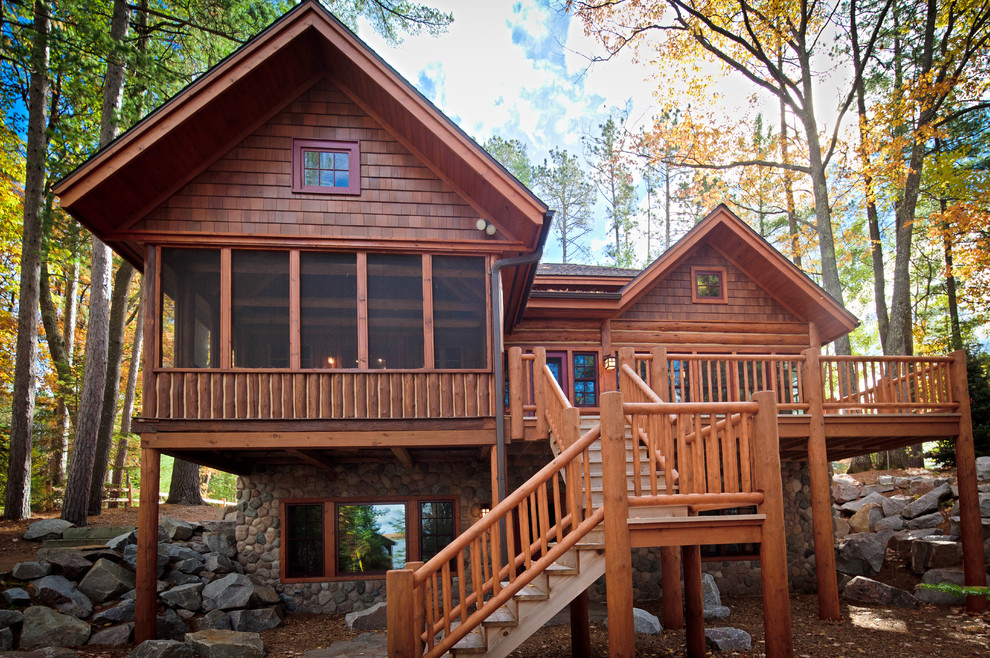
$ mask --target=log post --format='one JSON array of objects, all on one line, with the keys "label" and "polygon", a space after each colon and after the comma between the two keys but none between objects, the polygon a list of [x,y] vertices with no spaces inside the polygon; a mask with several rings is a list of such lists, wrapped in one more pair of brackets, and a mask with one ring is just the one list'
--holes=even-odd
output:
[{"label": "log post", "polygon": [[511,347],[508,351],[509,408],[510,422],[510,436],[512,440],[524,438],[523,397],[524,386],[521,347]]},{"label": "log post", "polygon": [[536,434],[538,439],[547,438],[549,431],[548,421],[546,417],[547,399],[547,389],[544,371],[546,364],[546,350],[542,347],[538,347],[534,349],[535,359],[533,369],[533,382],[534,400],[536,407]]},{"label": "log post", "polygon": [[823,620],[837,620],[841,619],[836,571],[829,466],[826,442],[823,403],[823,389],[819,348],[810,348],[803,351],[804,358],[803,371],[805,402],[809,403],[809,437],[807,446],[817,583],[819,616]]},{"label": "log post", "polygon": [[411,656],[422,655],[422,651],[419,647],[417,628],[415,624],[416,615],[414,589],[414,573],[410,568],[386,571],[387,632],[387,655],[391,658],[403,658]]},{"label": "log post", "polygon": [[622,374],[623,365],[627,365],[639,374],[636,368],[635,351],[633,347],[623,347],[618,350],[617,369],[617,374],[616,374],[619,390],[621,390]]},{"label": "log post", "polygon": [[665,347],[656,347],[651,350],[652,358],[650,366],[650,387],[660,398],[663,402],[670,402],[669,393],[669,369],[667,357],[667,351]]},{"label": "log post", "polygon": [[601,438],[603,471],[604,531],[606,566],[606,586],[608,618],[609,657],[616,658],[633,656],[635,648],[631,552],[631,546],[628,525],[628,488],[625,465],[625,425],[621,392],[609,392],[602,395],[601,406]]},{"label": "log post", "polygon": [[588,593],[585,589],[573,599],[569,605],[571,642],[572,646],[572,657],[577,658],[591,658],[591,642],[588,612]]},{"label": "log post", "polygon": [[762,391],[754,394],[752,399],[760,405],[754,421],[754,445],[751,453],[754,465],[753,471],[758,488],[764,495],[764,501],[757,510],[765,515],[760,552],[766,650],[768,658],[775,658],[793,655],[793,646],[787,570],[786,541],[786,531],[784,523],[782,483],[780,469],[779,444],[776,403],[776,393],[772,391]]},{"label": "log post", "polygon": [[160,450],[142,446],[140,496],[137,543],[135,629],[135,643],[139,644],[146,640],[155,639],[156,634],[158,545],[158,517],[160,474]]},{"label": "log post", "polygon": [[[958,403],[959,429],[955,442],[957,478],[960,513],[961,536],[963,551],[964,583],[968,586],[986,586],[983,541],[978,490],[967,372],[967,354],[963,349],[952,353],[951,376],[953,400]],[[988,602],[985,596],[973,595],[967,597],[967,611],[976,613],[986,610]]]},{"label": "log post", "polygon": [[703,658],[706,654],[706,647],[702,584],[702,565],[699,545],[681,547],[684,578],[684,584],[686,615],[686,633],[687,655],[691,658]]}]

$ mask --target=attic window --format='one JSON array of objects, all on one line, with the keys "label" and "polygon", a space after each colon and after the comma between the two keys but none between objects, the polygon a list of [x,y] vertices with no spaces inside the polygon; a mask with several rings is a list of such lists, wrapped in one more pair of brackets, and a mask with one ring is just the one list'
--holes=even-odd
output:
[{"label": "attic window", "polygon": [[292,190],[295,192],[360,195],[359,142],[351,142],[316,140],[293,140]]},{"label": "attic window", "polygon": [[725,268],[698,268],[692,267],[691,271],[692,289],[692,301],[696,303],[727,303],[727,298],[725,286]]}]

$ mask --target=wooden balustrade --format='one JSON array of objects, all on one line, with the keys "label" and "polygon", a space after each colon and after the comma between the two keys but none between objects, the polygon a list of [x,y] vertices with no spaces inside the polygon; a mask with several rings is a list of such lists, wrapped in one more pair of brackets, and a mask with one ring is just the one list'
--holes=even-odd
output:
[{"label": "wooden balustrade", "polygon": [[683,402],[736,402],[749,400],[754,393],[763,390],[771,390],[776,392],[778,411],[803,411],[807,410],[801,364],[805,358],[801,355],[740,355],[670,354],[668,358],[670,401]]},{"label": "wooden balustrade", "polygon": [[463,418],[493,416],[492,377],[489,372],[410,372],[388,371],[356,372],[289,372],[255,371],[223,372],[175,370],[159,370],[154,373],[154,417],[165,419],[229,420],[240,419],[377,419],[400,418]]},{"label": "wooden balustrade", "polygon": [[826,414],[847,413],[934,413],[954,411],[958,405],[952,394],[952,357],[885,356],[881,357],[859,356],[821,356],[821,362],[824,393],[823,409]]}]

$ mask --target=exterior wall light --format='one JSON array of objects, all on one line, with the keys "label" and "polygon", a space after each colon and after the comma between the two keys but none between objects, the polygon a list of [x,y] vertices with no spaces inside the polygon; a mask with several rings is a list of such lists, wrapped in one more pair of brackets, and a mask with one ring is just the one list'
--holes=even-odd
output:
[{"label": "exterior wall light", "polygon": [[604,369],[609,370],[616,370],[617,361],[614,354],[608,354],[603,357],[603,365]]}]

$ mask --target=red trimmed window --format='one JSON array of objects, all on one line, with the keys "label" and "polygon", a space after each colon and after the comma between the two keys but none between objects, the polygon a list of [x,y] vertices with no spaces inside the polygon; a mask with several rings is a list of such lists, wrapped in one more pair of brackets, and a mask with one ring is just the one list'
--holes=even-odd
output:
[{"label": "red trimmed window", "polygon": [[293,140],[293,154],[292,191],[297,192],[360,195],[360,159],[358,142],[349,142],[318,140]]},{"label": "red trimmed window", "polygon": [[692,301],[698,303],[727,303],[727,298],[725,283],[725,268],[701,268],[691,267]]}]

